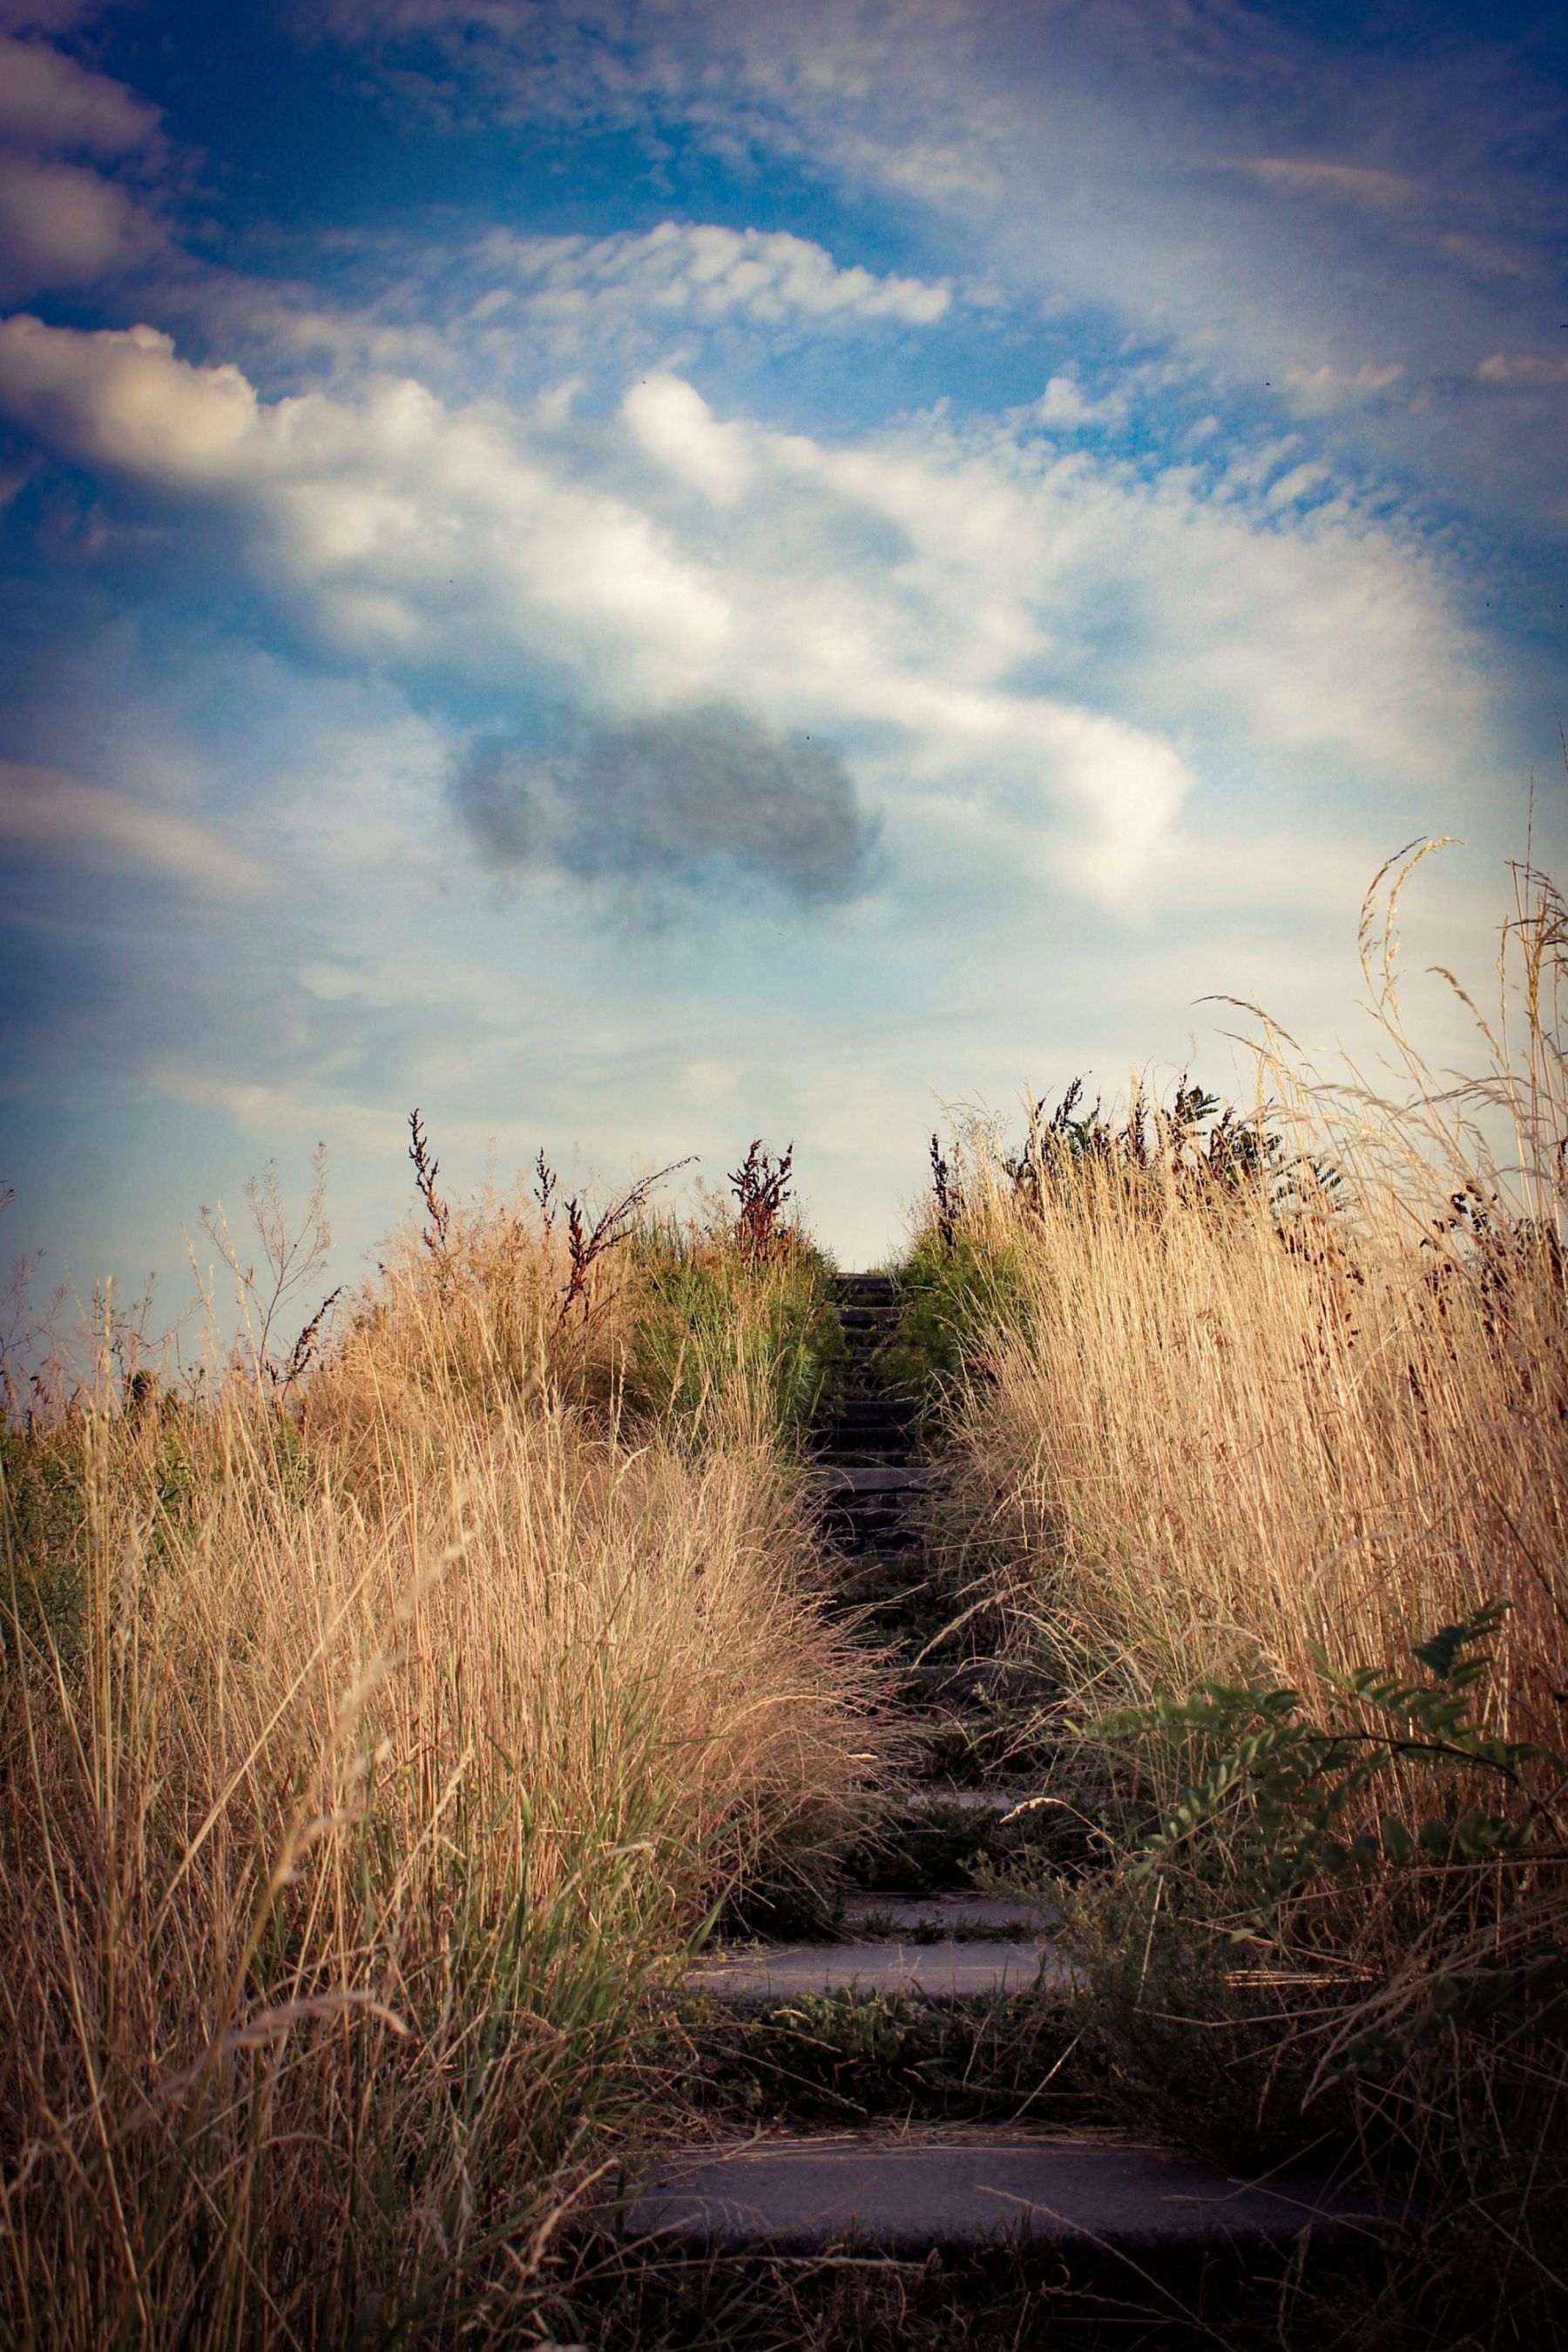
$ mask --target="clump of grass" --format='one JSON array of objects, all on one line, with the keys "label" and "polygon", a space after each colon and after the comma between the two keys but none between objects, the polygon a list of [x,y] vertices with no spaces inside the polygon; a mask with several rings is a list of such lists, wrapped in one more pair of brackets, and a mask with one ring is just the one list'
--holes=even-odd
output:
[{"label": "clump of grass", "polygon": [[646,1222],[632,1245],[626,1392],[628,1402],[663,1426],[684,1429],[690,1442],[795,1443],[838,1387],[848,1351],[831,1298],[832,1264],[790,1214],[792,1151],[776,1160],[758,1138],[731,1179],[731,1201],[710,1200],[700,1218]]},{"label": "clump of grass", "polygon": [[73,1404],[7,1433],[5,1454],[0,1858],[0,2337],[21,2347],[409,2345],[528,2331],[549,2285],[552,2238],[594,2188],[659,2074],[648,2003],[725,1894],[798,1846],[831,1848],[854,1822],[876,1736],[864,1720],[868,1670],[822,1619],[798,1472],[755,1434],[694,1445],[680,1433],[630,1425],[618,1398],[634,1327],[632,1252],[610,1248],[584,1269],[550,1196],[451,1200],[425,1145],[422,1223],[387,1245],[382,1269],[287,1381],[247,1345],[177,1396],[122,1385],[110,1351]]},{"label": "clump of grass", "polygon": [[452,1404],[482,1422],[554,1398],[611,1413],[619,1397],[634,1335],[633,1263],[639,1244],[657,1226],[651,1196],[671,1168],[643,1177],[597,1204],[562,1195],[559,1180],[541,1151],[532,1171],[506,1190],[490,1183],[468,1199],[448,1194],[418,1111],[412,1114],[410,1150],[421,1213],[385,1241],[375,1279],[339,1309],[332,1344],[295,1401],[294,1412],[311,1438],[380,1447],[388,1439],[395,1454],[411,1449],[428,1460]]}]

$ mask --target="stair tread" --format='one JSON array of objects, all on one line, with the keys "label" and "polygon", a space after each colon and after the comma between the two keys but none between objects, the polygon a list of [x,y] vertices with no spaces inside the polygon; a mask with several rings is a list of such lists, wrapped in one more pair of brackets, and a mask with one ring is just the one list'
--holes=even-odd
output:
[{"label": "stair tread", "polygon": [[889,1812],[905,1816],[912,1812],[940,1810],[1001,1815],[1028,1802],[1040,1792],[1035,1789],[954,1786],[944,1782],[926,1785],[910,1784],[888,1793],[886,1803]]},{"label": "stair tread", "polygon": [[904,1446],[824,1446],[814,1457],[821,1470],[910,1470],[916,1466]]},{"label": "stair tread", "polygon": [[914,1464],[903,1465],[883,1465],[862,1467],[820,1465],[815,1466],[812,1475],[813,1485],[833,1491],[874,1494],[905,1489],[927,1491],[944,1484],[942,1473],[927,1465]]},{"label": "stair tread", "polygon": [[846,1897],[842,1914],[847,1927],[886,1920],[894,1930],[909,1931],[933,1927],[950,1931],[960,1927],[990,1928],[1016,1926],[1019,1932],[1016,1940],[1026,1940],[1037,1929],[1042,1915],[1055,1916],[1049,1901],[952,1893],[900,1895],[858,1889]]},{"label": "stair tread", "polygon": [[686,1989],[746,2006],[773,1999],[850,1990],[917,1994],[926,2000],[946,2000],[1029,1990],[1041,1984],[1070,1985],[1074,1979],[1072,1963],[1041,1937],[1018,1941],[944,1939],[933,1942],[868,1939],[836,1945],[780,1945],[757,1951],[713,1954],[688,1970]]},{"label": "stair tread", "polygon": [[737,2145],[670,2150],[659,2158],[624,2216],[626,2234],[817,2252],[853,2233],[897,2252],[1015,2237],[1022,2231],[1048,2241],[1127,2252],[1288,2244],[1309,2226],[1366,2227],[1372,2209],[1320,2177],[1279,2174],[1258,2183],[1147,2141],[1097,2135],[968,2126],[893,2135],[866,2131],[796,2138],[755,2137]]}]

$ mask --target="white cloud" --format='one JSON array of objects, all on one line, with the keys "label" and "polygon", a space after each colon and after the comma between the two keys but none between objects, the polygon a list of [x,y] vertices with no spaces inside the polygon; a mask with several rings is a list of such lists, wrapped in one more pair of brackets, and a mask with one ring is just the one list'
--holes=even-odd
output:
[{"label": "white cloud", "polygon": [[75,152],[113,156],[135,147],[152,132],[158,120],[158,111],[121,84],[89,70],[47,43],[0,36],[0,137],[38,152]]},{"label": "white cloud", "polygon": [[87,783],[57,769],[0,761],[0,839],[11,853],[38,853],[56,863],[163,874],[198,890],[227,898],[254,898],[267,887],[264,868],[187,818],[138,803],[121,792]]},{"label": "white cloud", "polygon": [[299,617],[344,655],[452,663],[492,673],[528,649],[589,680],[601,661],[623,664],[626,691],[680,691],[721,656],[729,625],[726,599],[700,563],[675,551],[648,517],[626,502],[563,478],[530,452],[509,417],[483,405],[453,413],[413,380],[390,383],[352,403],[314,394],[264,404],[235,366],[195,367],[175,358],[171,339],[145,327],[92,333],[52,329],[24,314],[0,324],[0,410],[69,460],[183,495],[223,497],[243,532],[238,544],[257,573],[287,597],[303,599]]},{"label": "white cloud", "polygon": [[1125,404],[1117,398],[1095,399],[1087,396],[1079,383],[1069,376],[1056,373],[1048,379],[1045,392],[1034,404],[1034,415],[1047,429],[1073,430],[1100,424],[1120,422],[1125,413]]},{"label": "white cloud", "polygon": [[[1082,0],[1029,7],[1010,0],[688,0],[680,6],[579,0],[560,15],[524,0],[319,0],[321,17],[404,97],[416,88],[449,123],[500,119],[695,140],[726,163],[802,164],[858,204],[883,197],[903,222],[939,219],[942,257],[1025,304],[1043,295],[1100,338],[1109,319],[1201,367],[1229,399],[1268,400],[1292,354],[1310,380],[1295,387],[1300,414],[1333,414],[1342,464],[1354,453],[1369,478],[1413,479],[1479,512],[1535,525],[1557,506],[1558,451],[1500,447],[1498,435],[1434,429],[1433,409],[1479,353],[1527,343],[1536,299],[1563,240],[1560,93],[1531,47],[1464,32],[1442,43],[1396,38],[1352,53],[1309,23],[1238,6],[1114,8]],[[1377,399],[1396,365],[1410,399]],[[1311,360],[1299,351],[1302,317],[1314,323]]]},{"label": "white cloud", "polygon": [[[0,410],[67,457],[174,494],[171,524],[189,500],[224,502],[234,562],[286,603],[290,625],[335,656],[527,700],[531,676],[619,713],[736,696],[767,725],[825,734],[897,813],[889,848],[921,859],[924,810],[972,803],[1016,814],[1040,866],[1105,905],[1132,909],[1157,887],[1165,848],[1198,778],[1189,744],[1226,741],[1254,757],[1323,755],[1360,774],[1421,775],[1471,739],[1481,696],[1437,574],[1415,552],[1323,490],[1322,474],[1283,440],[1252,468],[1139,478],[999,426],[959,436],[938,421],[841,446],[718,418],[691,384],[668,373],[635,384],[616,418],[550,429],[490,405],[449,409],[416,382],[264,403],[234,367],[191,368],[152,330],[86,335],[22,318],[0,325]],[[616,472],[620,496],[584,486],[583,469]]]},{"label": "white cloud", "polygon": [[495,230],[482,242],[480,262],[525,286],[531,315],[566,327],[592,313],[619,312],[711,323],[734,317],[753,324],[859,324],[880,321],[928,326],[943,317],[952,302],[949,285],[837,265],[822,246],[786,233],[666,221],[645,234],[624,233],[596,239],[581,236],[520,237]]},{"label": "white cloud", "polygon": [[[44,40],[12,38],[7,29],[21,21],[14,11],[0,15],[0,300],[14,300],[48,289],[84,287],[147,259],[163,242],[159,228],[142,203],[114,181],[68,157],[119,158],[145,144],[157,125],[158,112],[122,84],[89,71]],[[64,24],[70,12],[29,13],[26,25]]]},{"label": "white cloud", "polygon": [[144,259],[158,245],[157,234],[142,211],[118,187],[91,171],[71,164],[0,154],[0,299],[13,299],[52,287],[74,287],[92,283],[111,270]]},{"label": "white cloud", "polygon": [[1475,373],[1485,383],[1505,386],[1523,385],[1535,388],[1568,384],[1568,357],[1497,351],[1480,362]]},{"label": "white cloud", "polygon": [[8,415],[45,444],[77,464],[137,475],[168,487],[217,478],[229,470],[259,425],[256,393],[233,365],[199,369],[174,359],[173,339],[147,326],[90,333],[55,329],[23,312],[0,323],[0,383]]},{"label": "white cloud", "polygon": [[1299,409],[1307,413],[1324,413],[1358,404],[1392,387],[1405,374],[1404,363],[1366,362],[1354,370],[1345,370],[1326,362],[1313,369],[1293,360],[1286,365],[1284,379]]},{"label": "white cloud", "polygon": [[638,442],[650,456],[721,502],[731,502],[740,494],[747,478],[748,465],[742,436],[733,425],[721,424],[696,389],[679,378],[661,372],[645,378],[628,392],[622,409]]}]

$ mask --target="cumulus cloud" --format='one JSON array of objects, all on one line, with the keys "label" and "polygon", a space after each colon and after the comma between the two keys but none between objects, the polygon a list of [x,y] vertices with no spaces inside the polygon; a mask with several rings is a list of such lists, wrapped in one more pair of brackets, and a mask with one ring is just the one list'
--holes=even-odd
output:
[{"label": "cumulus cloud", "polygon": [[1058,374],[1049,377],[1045,392],[1034,404],[1034,415],[1046,428],[1068,431],[1124,421],[1126,402],[1114,396],[1098,399],[1088,396],[1077,381],[1068,375]]},{"label": "cumulus cloud", "polygon": [[626,233],[595,239],[581,236],[520,237],[497,230],[483,241],[481,260],[525,285],[533,315],[572,324],[593,311],[619,311],[712,322],[734,316],[754,325],[807,321],[814,326],[888,321],[917,326],[933,324],[949,310],[952,289],[944,282],[876,273],[860,266],[840,267],[820,245],[791,234],[666,221],[645,234]]},{"label": "cumulus cloud", "polygon": [[[222,509],[229,561],[323,656],[403,674],[469,728],[476,698],[499,716],[542,696],[604,711],[608,728],[742,696],[758,726],[840,743],[847,767],[897,814],[900,856],[952,806],[1018,813],[1038,871],[1120,910],[1148,901],[1199,770],[1188,745],[1226,740],[1258,756],[1320,752],[1363,775],[1421,776],[1467,739],[1479,706],[1475,667],[1434,565],[1373,517],[1356,511],[1289,436],[1242,465],[1230,456],[1144,479],[1058,447],[1037,414],[959,432],[940,416],[840,444],[718,416],[689,383],[667,373],[634,384],[618,414],[560,427],[487,404],[452,409],[415,381],[265,403],[234,367],[190,367],[152,330],[87,334],[19,319],[0,325],[0,412],[69,460],[137,486],[141,521],[161,490],[171,535],[193,510]],[[504,838],[505,811],[568,872],[591,854],[562,814],[574,791],[611,807],[608,771],[584,751],[571,772],[502,793],[492,845]],[[692,736],[688,831],[719,855],[757,863],[763,836],[702,833],[724,801],[717,738]],[[668,758],[641,736],[626,827],[668,871],[680,860],[652,813],[676,806]],[[471,823],[490,788],[478,772],[464,788]],[[613,497],[584,481],[594,469],[620,486]],[[770,807],[805,805],[781,783]]]},{"label": "cumulus cloud", "polygon": [[71,164],[0,154],[0,299],[15,299],[47,288],[73,288],[93,283],[111,270],[142,260],[157,246],[157,234],[144,213],[119,187],[89,170]]},{"label": "cumulus cloud", "polygon": [[0,137],[35,150],[117,155],[135,146],[150,134],[159,120],[157,110],[122,84],[87,69],[47,42],[0,36]]},{"label": "cumulus cloud", "polygon": [[50,289],[82,288],[145,260],[163,241],[154,219],[139,199],[80,159],[119,159],[144,144],[157,127],[158,112],[125,86],[88,69],[43,39],[13,37],[16,30],[59,29],[71,12],[11,11],[0,16],[0,300],[13,300]]},{"label": "cumulus cloud", "polygon": [[233,553],[289,605],[291,622],[339,654],[497,674],[525,650],[581,673],[616,659],[630,695],[699,680],[728,635],[727,602],[701,563],[675,550],[648,517],[625,500],[580,486],[537,457],[512,419],[486,405],[452,412],[418,383],[405,378],[350,402],[315,394],[264,404],[235,366],[195,367],[175,357],[171,339],[145,327],[89,333],[50,328],[26,315],[0,323],[0,412],[71,462],[189,499],[222,499],[238,530]]},{"label": "cumulus cloud", "polygon": [[760,881],[805,907],[847,900],[866,887],[875,831],[835,748],[799,732],[773,730],[733,703],[719,702],[586,728],[579,745],[547,760],[503,739],[489,738],[472,746],[454,772],[456,812],[480,854],[492,866],[558,872],[583,881],[612,881],[655,894],[668,887],[700,894]]},{"label": "cumulus cloud", "polygon": [[627,393],[622,411],[642,449],[665,467],[721,503],[730,503],[741,494],[749,478],[750,467],[744,435],[732,424],[721,423],[692,384],[661,371],[643,379]]},{"label": "cumulus cloud", "polygon": [[1402,362],[1366,362],[1354,370],[1340,368],[1327,362],[1311,369],[1298,362],[1289,362],[1285,369],[1285,380],[1298,408],[1314,414],[1356,405],[1391,388],[1405,373]]},{"label": "cumulus cloud", "polygon": [[173,339],[146,325],[89,333],[51,328],[25,312],[0,322],[0,402],[12,420],[75,464],[142,477],[163,486],[202,481],[231,468],[258,424],[256,394],[238,369],[229,365],[198,369],[175,359]]}]

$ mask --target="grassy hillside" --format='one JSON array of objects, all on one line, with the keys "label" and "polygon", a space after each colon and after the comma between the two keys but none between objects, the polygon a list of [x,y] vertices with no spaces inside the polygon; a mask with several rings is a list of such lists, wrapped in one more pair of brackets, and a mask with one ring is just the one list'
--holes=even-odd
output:
[{"label": "grassy hillside", "polygon": [[[644,1181],[596,1211],[563,1199],[543,1162],[515,1193],[451,1200],[416,1119],[417,1214],[358,1294],[308,1319],[321,1202],[292,1228],[267,1182],[254,1193],[259,1271],[216,1224],[242,1297],[241,1335],[179,1378],[106,1312],[89,1374],[10,1387],[0,1603],[0,2344],[374,2347],[545,2341],[576,2218],[612,2191],[619,2160],[692,2093],[668,1993],[718,1908],[758,1888],[812,1895],[858,1839],[890,1753],[889,1673],[852,1605],[832,1610],[800,1441],[846,1377],[827,1262],[789,1220],[788,1170],[754,1147],[725,1202],[672,1223]],[[1068,2032],[1057,1992],[1050,2068],[1122,2121],[1251,2170],[1327,2148],[1408,2200],[1401,2259],[1354,2306],[1301,2305],[1280,2342],[1391,2347],[1545,2341],[1568,2289],[1568,1062],[1562,1023],[1568,913],[1545,878],[1525,872],[1503,940],[1504,1007],[1473,1084],[1433,1076],[1408,1042],[1393,987],[1394,899],[1363,929],[1364,966],[1399,1090],[1323,1089],[1266,1034],[1255,1100],[1230,1110],[1200,1091],[1037,1103],[1016,1138],[978,1122],[932,1149],[931,1201],[897,1275],[899,1337],[884,1366],[921,1400],[946,1476],[920,1589],[921,1660],[952,1611],[994,1629],[999,1697],[983,1735],[1072,1834],[994,1847],[1037,1890],[1050,1853],[1079,1977]],[[868,2011],[834,2004],[790,2016],[790,2083],[845,2076]],[[898,2011],[887,2032],[940,2042],[949,2025]],[[614,2285],[577,2277],[574,2309],[616,2308]],[[1015,2080],[1039,2038],[1019,2025],[1005,2063]]]}]

